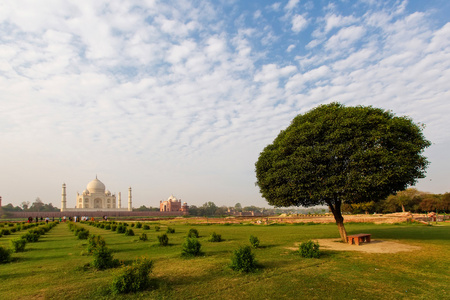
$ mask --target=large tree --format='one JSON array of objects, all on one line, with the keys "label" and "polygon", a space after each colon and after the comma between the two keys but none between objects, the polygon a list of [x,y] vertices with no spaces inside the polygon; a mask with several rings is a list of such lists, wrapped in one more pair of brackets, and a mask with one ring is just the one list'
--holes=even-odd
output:
[{"label": "large tree", "polygon": [[341,208],[343,203],[360,203],[384,199],[389,195],[416,183],[416,179],[424,177],[428,162],[422,153],[430,144],[422,135],[422,125],[415,124],[409,117],[398,117],[391,112],[369,106],[346,107],[338,103],[322,105],[302,115],[295,117],[288,128],[280,132],[276,139],[262,151],[256,164],[257,183],[263,196],[273,206],[304,206],[327,205],[333,214],[343,241],[347,239]]}]

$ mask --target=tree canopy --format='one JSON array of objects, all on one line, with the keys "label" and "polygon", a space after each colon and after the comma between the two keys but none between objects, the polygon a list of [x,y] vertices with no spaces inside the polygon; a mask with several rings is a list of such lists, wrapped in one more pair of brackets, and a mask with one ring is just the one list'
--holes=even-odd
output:
[{"label": "tree canopy", "polygon": [[334,215],[343,239],[346,235],[340,210],[342,203],[361,203],[380,200],[415,183],[419,177],[423,179],[428,162],[422,153],[430,144],[422,135],[422,126],[414,123],[409,117],[399,117],[391,112],[369,106],[346,107],[338,102],[326,105],[322,105],[302,115],[295,116],[289,127],[280,132],[272,144],[265,147],[255,165],[257,182],[263,197],[273,206],[300,206],[328,205]]}]

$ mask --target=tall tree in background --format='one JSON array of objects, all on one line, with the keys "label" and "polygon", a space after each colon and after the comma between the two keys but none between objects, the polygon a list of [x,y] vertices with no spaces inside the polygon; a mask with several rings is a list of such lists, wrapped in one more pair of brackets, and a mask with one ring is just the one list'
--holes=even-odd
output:
[{"label": "tall tree in background", "polygon": [[368,106],[346,107],[338,102],[327,105],[322,105],[302,115],[295,117],[288,128],[280,132],[276,139],[262,151],[255,165],[257,182],[263,197],[273,206],[304,206],[327,205],[335,218],[342,239],[345,243],[347,238],[341,207],[344,202],[349,204],[380,200],[415,183],[418,178],[423,178],[428,162],[422,154],[425,148],[431,145],[422,135],[422,126],[415,124],[409,117],[397,117],[392,112]]}]

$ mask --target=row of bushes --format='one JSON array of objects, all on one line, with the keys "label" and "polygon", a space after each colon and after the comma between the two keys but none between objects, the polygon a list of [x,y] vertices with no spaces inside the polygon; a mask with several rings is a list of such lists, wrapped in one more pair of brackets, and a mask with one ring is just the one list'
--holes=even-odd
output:
[{"label": "row of bushes", "polygon": [[0,263],[5,263],[10,261],[12,252],[16,253],[25,251],[26,244],[30,242],[36,242],[39,240],[40,236],[45,234],[58,224],[55,222],[35,228],[29,229],[27,233],[24,234],[18,238],[10,240],[11,244],[10,250],[6,248],[0,246]]}]

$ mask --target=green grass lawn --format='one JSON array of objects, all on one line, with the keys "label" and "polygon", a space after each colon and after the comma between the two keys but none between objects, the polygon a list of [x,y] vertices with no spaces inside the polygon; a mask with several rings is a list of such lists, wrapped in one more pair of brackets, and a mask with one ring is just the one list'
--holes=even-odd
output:
[{"label": "green grass lawn", "polygon": [[[155,232],[155,222],[150,223],[150,230],[132,228],[137,236],[126,236],[112,231],[78,223],[88,229],[91,234],[99,234],[103,236],[109,248],[114,251],[114,257],[127,264],[139,257],[145,256],[155,261],[152,275],[152,289],[140,293],[116,296],[110,295],[108,288],[118,269],[99,271],[85,266],[93,260],[92,256],[85,256],[87,241],[77,239],[65,223],[59,224],[46,234],[36,243],[28,243],[24,253],[13,253],[13,262],[0,265],[0,299],[407,299],[450,299],[450,224],[444,226],[351,224],[346,225],[348,233],[371,233],[373,239],[395,240],[408,245],[420,246],[420,250],[390,254],[372,254],[360,252],[343,252],[322,250],[322,256],[318,259],[301,258],[292,248],[297,243],[311,239],[338,238],[337,225],[208,225],[188,224],[182,219],[178,221],[161,221],[161,232]],[[239,274],[229,268],[232,251],[242,245],[249,245],[249,235],[257,236],[261,242],[260,248],[254,250],[260,268],[255,273]],[[197,228],[204,256],[187,259],[181,257],[181,246],[190,228]],[[169,247],[158,246],[157,235],[165,233],[167,226],[174,228],[176,233],[169,234]],[[0,238],[0,246],[9,247],[10,239],[17,238],[26,231],[21,231]],[[224,242],[212,243],[207,241],[213,231],[222,235]],[[137,237],[145,231],[150,240],[142,243]]]}]

